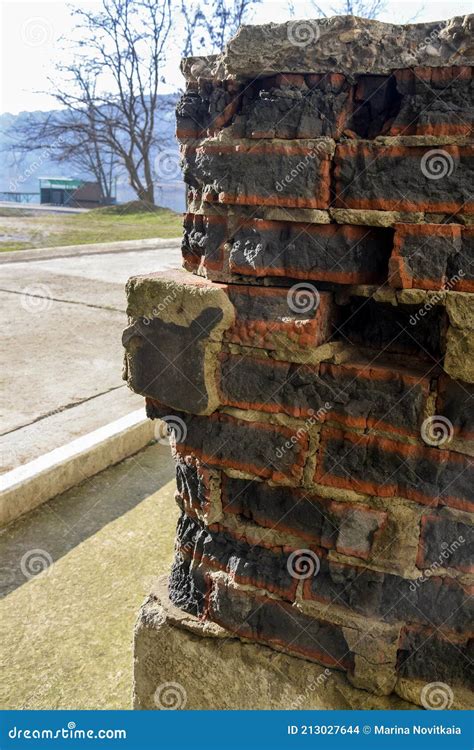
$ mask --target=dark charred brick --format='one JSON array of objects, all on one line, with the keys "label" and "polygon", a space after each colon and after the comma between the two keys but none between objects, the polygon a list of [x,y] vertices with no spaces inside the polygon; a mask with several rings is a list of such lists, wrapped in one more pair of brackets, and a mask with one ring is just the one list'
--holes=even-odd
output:
[{"label": "dark charred brick", "polygon": [[474,526],[441,514],[436,515],[430,514],[422,517],[419,551],[417,561],[417,566],[422,569],[455,568],[468,573],[474,572]]},{"label": "dark charred brick", "polygon": [[[171,322],[166,322],[159,317],[137,320],[124,331],[122,340],[128,354],[128,381],[131,388],[138,393],[182,409],[199,412],[205,411],[208,406],[208,393],[205,378],[205,361],[203,353],[203,343],[211,337],[213,331],[221,322],[223,315],[221,308],[211,306],[202,310],[190,324],[181,325]],[[193,361],[193,367],[189,368],[189,361]]]},{"label": "dark charred brick", "polygon": [[474,212],[474,203],[470,191],[474,176],[474,147],[445,145],[440,148],[391,146],[366,142],[352,142],[337,145],[335,157],[335,205],[341,208],[450,213],[460,212],[469,214]]},{"label": "dark charred brick", "polygon": [[301,141],[275,144],[263,140],[257,144],[248,140],[233,143],[206,143],[196,146],[187,146],[184,150],[184,179],[187,184],[202,194],[204,200],[230,204],[253,205],[269,205],[306,208],[328,208],[330,199],[329,173],[330,169],[330,142],[323,140],[315,140],[312,146],[307,146]]},{"label": "dark charred brick", "polygon": [[177,552],[174,559],[169,578],[168,589],[170,600],[177,607],[195,616],[201,616],[205,613],[206,605],[206,600],[210,586],[203,572],[191,558],[187,555]]},{"label": "dark charred brick", "polygon": [[383,497],[402,496],[424,504],[435,505],[442,504],[466,510],[473,509],[474,462],[472,458],[450,451],[405,444],[374,435],[361,435],[323,427],[315,477],[315,481],[324,485],[334,486]]},{"label": "dark charred brick", "polygon": [[179,101],[176,109],[177,129],[177,138],[183,139],[200,137],[208,132],[212,133],[229,124],[238,107],[239,101],[239,91],[231,89],[225,82],[209,81],[201,79],[198,85],[188,88]]},{"label": "dark charred brick", "polygon": [[401,99],[400,109],[389,131],[389,135],[432,135],[436,136],[453,135],[470,135],[474,122],[474,88],[471,68],[454,66],[439,68],[422,68],[406,69],[395,71],[396,87]]},{"label": "dark charred brick", "polygon": [[194,457],[213,468],[232,468],[275,481],[279,481],[291,479],[295,481],[301,478],[303,465],[307,455],[308,439],[306,434],[297,434],[296,430],[261,422],[250,422],[219,413],[215,413],[207,417],[199,417],[181,412],[174,412],[171,416],[167,407],[151,399],[147,399],[147,414],[151,419],[169,417],[172,426],[174,417],[179,417],[180,423],[176,431],[178,433],[175,451],[179,458]]},{"label": "dark charred brick", "polygon": [[327,77],[319,76],[319,81],[315,75],[308,88],[303,77],[278,76],[263,80],[249,90],[243,101],[242,116],[245,122],[245,136],[251,138],[277,138],[281,139],[314,138],[325,136],[337,138],[346,126],[350,114],[351,90],[348,82],[333,87]]},{"label": "dark charred brick", "polygon": [[186,214],[184,218],[184,232],[182,244],[182,253],[186,268],[193,271],[197,270],[202,262],[206,268],[218,271],[222,269],[223,263],[223,251],[222,246],[227,238],[227,220],[225,216],[212,215]]},{"label": "dark charred brick", "polygon": [[339,503],[313,495],[301,490],[296,490],[286,487],[270,487],[268,483],[233,479],[223,475],[222,480],[222,505],[225,514],[231,513],[262,526],[297,535],[309,543],[331,549],[335,549],[342,554],[352,555],[364,559],[369,556],[376,532],[383,528],[387,513],[374,511],[363,505],[348,503]]},{"label": "dark charred brick", "polygon": [[248,356],[221,354],[220,388],[223,404],[270,412],[283,412],[291,416],[302,417],[312,417],[318,422],[330,420],[360,427],[385,427],[408,433],[418,433],[422,421],[423,411],[430,388],[430,379],[388,366],[361,363],[338,365],[307,366]]},{"label": "dark charred brick", "polygon": [[443,225],[435,224],[416,225],[412,224],[398,224],[395,228],[395,243],[389,266],[389,282],[391,286],[398,288],[442,289],[446,287],[455,288],[452,279],[455,274],[463,273],[461,266],[468,266],[474,260],[474,256],[463,264],[461,251],[462,239],[462,226],[454,224]]},{"label": "dark charred brick", "polygon": [[439,393],[436,405],[437,414],[447,418],[451,424],[455,435],[462,439],[470,440],[474,439],[474,385],[454,380],[444,375],[439,382]]},{"label": "dark charred brick", "polygon": [[278,553],[258,545],[251,545],[214,525],[212,528],[207,528],[183,514],[178,524],[177,537],[177,550],[183,554],[190,555],[196,563],[201,562],[208,569],[226,571],[237,583],[263,588],[288,600],[293,602],[298,581],[290,575],[288,565],[288,554]]},{"label": "dark charred brick", "polygon": [[400,677],[410,679],[422,680],[428,683],[433,682],[445,681],[448,685],[458,685],[473,689],[472,668],[472,663],[474,659],[474,639],[447,639],[431,629],[413,628],[404,628],[402,632],[398,654],[398,669]]},{"label": "dark charred brick", "polygon": [[177,461],[176,466],[176,476],[177,492],[182,499],[190,503],[191,507],[204,510],[208,507],[209,501],[208,470],[203,467],[181,461]]},{"label": "dark charred brick", "polygon": [[391,123],[400,110],[401,97],[397,89],[395,76],[367,75],[359,76],[354,95],[353,113],[349,128],[362,138],[373,138],[387,131]]},{"label": "dark charred brick", "polygon": [[331,623],[305,615],[289,604],[268,598],[234,590],[219,580],[215,584],[210,598],[209,617],[236,635],[270,645],[282,648],[286,651],[321,663],[336,669],[353,671],[354,658],[340,627]]},{"label": "dark charred brick", "polygon": [[357,226],[304,224],[296,222],[283,222],[254,220],[243,225],[234,235],[230,255],[230,270],[245,276],[271,276],[310,280],[360,284],[381,282],[387,278],[388,260],[392,246],[392,230]]},{"label": "dark charred brick", "polygon": [[339,324],[336,336],[346,341],[390,353],[408,353],[432,362],[432,357],[441,357],[441,343],[447,323],[444,309],[438,305],[434,305],[429,309],[414,305],[394,305],[377,302],[372,299],[353,298],[343,309],[343,318]]},{"label": "dark charred brick", "polygon": [[394,575],[354,566],[330,562],[325,558],[321,558],[319,573],[305,583],[305,596],[320,601],[342,606],[355,611],[364,616],[382,619],[388,622],[411,622],[443,627],[450,630],[462,632],[471,631],[474,609],[468,590],[451,578],[431,577],[423,581],[413,581]]}]

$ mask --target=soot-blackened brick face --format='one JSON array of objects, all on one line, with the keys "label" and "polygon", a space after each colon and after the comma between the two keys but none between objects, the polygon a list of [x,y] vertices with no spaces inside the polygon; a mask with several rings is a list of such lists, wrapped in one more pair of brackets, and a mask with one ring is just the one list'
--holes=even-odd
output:
[{"label": "soot-blackened brick face", "polygon": [[[184,271],[138,277],[130,282],[124,375],[133,389],[145,395],[148,416],[169,422],[180,512],[169,589],[170,601],[187,613],[185,628],[245,640],[241,653],[252,659],[260,644],[300,659],[301,670],[314,680],[314,662],[342,672],[334,682],[351,705],[377,705],[392,705],[391,693],[426,707],[424,683],[447,683],[454,708],[466,708],[472,658],[472,514],[474,510],[474,320],[473,146],[469,139],[474,121],[472,48],[468,37],[473,18],[453,19],[448,23],[397,26],[351,17],[313,21],[318,43],[304,46],[290,41],[291,26],[244,26],[221,56],[188,60],[183,65],[187,86],[176,113],[187,194],[182,250]],[[315,704],[324,705],[334,683],[316,686]]]}]

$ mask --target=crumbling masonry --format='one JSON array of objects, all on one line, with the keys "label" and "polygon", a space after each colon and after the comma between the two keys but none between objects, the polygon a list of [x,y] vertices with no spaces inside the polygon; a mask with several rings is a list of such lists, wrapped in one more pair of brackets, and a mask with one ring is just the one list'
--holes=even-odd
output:
[{"label": "crumbling masonry", "polygon": [[177,499],[181,512],[167,597],[156,590],[143,607],[136,630],[136,707],[160,707],[159,686],[172,684],[187,708],[392,707],[467,707],[472,658],[472,519],[474,488],[474,234],[473,63],[472,17],[404,27],[344,17],[242,28],[221,57],[187,59],[182,66],[188,85],[176,112],[188,196],[183,243],[183,271],[135,277],[128,282],[129,326],[124,333],[125,375],[131,388],[146,397],[148,415],[168,422],[177,473]]}]

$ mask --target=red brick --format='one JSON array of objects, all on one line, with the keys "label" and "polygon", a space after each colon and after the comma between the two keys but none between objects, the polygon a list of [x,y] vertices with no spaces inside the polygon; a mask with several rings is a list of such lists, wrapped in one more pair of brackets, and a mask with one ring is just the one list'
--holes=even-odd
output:
[{"label": "red brick", "polygon": [[[447,213],[474,213],[474,202],[471,197],[470,186],[474,146],[443,145],[439,150],[429,146],[406,147],[395,145],[384,145],[367,141],[357,141],[337,145],[335,156],[335,206],[343,208],[406,211],[419,211]],[[447,170],[443,179],[431,179],[426,173],[432,173],[433,168],[422,170],[422,158],[429,166],[434,156],[426,156],[432,151],[444,151],[443,168]]]},{"label": "red brick", "polygon": [[358,492],[381,497],[401,496],[429,506],[447,505],[464,510],[474,510],[472,487],[474,479],[474,460],[468,456],[449,451],[402,443],[375,435],[362,435],[324,427],[322,431],[315,476],[315,481],[320,484],[353,490]]},{"label": "red brick", "polygon": [[274,647],[282,649],[287,652],[321,663],[332,668],[347,671],[353,671],[354,658],[345,638],[341,627],[325,620],[311,617],[302,613],[290,604],[263,596],[236,590],[222,581],[213,581],[213,590],[209,598],[209,618],[236,635]]},{"label": "red brick", "polygon": [[462,262],[458,260],[461,249],[462,226],[454,224],[396,224],[395,229],[394,247],[389,265],[389,285],[396,288],[415,288],[427,290],[440,290],[445,288],[456,289],[456,285],[450,282],[451,275],[449,266],[453,267],[452,273],[457,273],[457,269],[452,264]]},{"label": "red brick", "polygon": [[171,422],[178,417],[180,421],[174,451],[178,459],[186,462],[196,459],[213,468],[230,468],[275,481],[300,481],[308,450],[308,436],[304,432],[263,422],[241,420],[222,413],[216,412],[205,418],[184,413],[171,413],[168,407],[152,399],[146,398],[147,414],[151,419],[169,417]]},{"label": "red brick", "polygon": [[423,570],[429,569],[432,575],[440,568],[453,568],[469,574],[474,573],[473,551],[474,547],[474,526],[465,522],[440,513],[436,514],[427,514],[422,517],[421,524],[420,541],[417,559],[417,567]]},{"label": "red brick", "polygon": [[222,474],[222,503],[224,514],[235,514],[261,526],[298,536],[311,545],[335,550],[341,554],[366,559],[370,557],[375,542],[384,528],[387,521],[387,513],[374,510],[362,504],[337,502],[326,498],[322,498],[305,491],[288,487],[273,487],[264,482],[233,479]]},{"label": "red brick", "polygon": [[222,353],[219,384],[222,404],[272,413],[282,412],[294,417],[311,418],[310,424],[328,421],[336,421],[353,427],[385,429],[402,434],[419,435],[425,404],[430,391],[430,379],[421,375],[393,365],[371,364],[362,361],[335,365],[324,363],[317,365],[301,365],[248,355]]},{"label": "red brick", "polygon": [[276,349],[280,346],[305,347],[316,347],[326,342],[331,336],[337,312],[331,293],[321,292],[316,294],[314,304],[308,312],[298,313],[293,311],[289,305],[289,295],[292,291],[286,288],[231,285],[227,287],[230,300],[236,308],[236,324],[226,332],[226,339],[232,343],[272,350]]}]

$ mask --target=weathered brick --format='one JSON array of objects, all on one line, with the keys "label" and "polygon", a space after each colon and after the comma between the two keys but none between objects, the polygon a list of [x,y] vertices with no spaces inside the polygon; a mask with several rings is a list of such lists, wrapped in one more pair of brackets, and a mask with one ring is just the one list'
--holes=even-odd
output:
[{"label": "weathered brick", "polygon": [[398,658],[398,668],[400,677],[425,681],[426,683],[444,681],[449,685],[460,685],[471,689],[474,687],[472,678],[473,674],[472,665],[474,658],[474,640],[443,635],[433,629],[417,627],[407,627],[402,630],[399,647]]},{"label": "weathered brick", "polygon": [[397,112],[400,102],[400,96],[397,91],[395,78],[391,76],[373,75],[359,75],[354,91],[353,114],[349,126],[350,130],[354,131],[361,138],[373,138],[387,131]]},{"label": "weathered brick", "polygon": [[331,224],[323,225],[257,220],[242,222],[238,230],[233,235],[229,261],[230,270],[241,275],[258,277],[267,276],[333,282],[347,284],[383,283],[387,276],[388,260],[392,245],[392,231],[387,229]]},{"label": "weathered brick", "polygon": [[316,347],[328,341],[332,334],[337,314],[337,309],[331,293],[314,291],[304,291],[303,310],[298,312],[299,300],[291,290],[274,287],[265,288],[240,285],[229,285],[228,290],[229,299],[234,307],[236,318],[234,326],[226,332],[225,339],[230,342],[270,350],[304,347]]},{"label": "weathered brick", "polygon": [[343,628],[326,621],[305,615],[292,605],[268,597],[235,590],[222,581],[213,581],[213,590],[209,599],[209,618],[237,635],[269,645],[343,671],[353,670],[353,657],[343,633]]},{"label": "weathered brick", "polygon": [[[146,399],[147,415],[151,418],[169,417],[171,426],[179,417],[175,449],[176,456],[183,460],[197,458],[210,467],[235,469],[275,481],[296,481],[301,479],[303,467],[308,452],[308,436],[300,431],[263,422],[247,421],[216,412],[208,417],[199,417],[181,412],[170,414],[168,407],[152,399]],[[288,446],[282,453],[282,445]]]},{"label": "weathered brick", "polygon": [[239,89],[231,82],[225,82],[211,81],[200,79],[198,83],[188,86],[186,91],[182,96],[176,108],[177,129],[176,134],[177,138],[181,140],[201,137],[207,133],[212,133],[229,124],[239,105],[240,97]]},{"label": "weathered brick", "polygon": [[209,510],[210,497],[209,476],[209,469],[198,462],[186,462],[178,460],[176,463],[176,477],[177,493],[183,501],[188,503],[193,510],[199,510],[204,511]]},{"label": "weathered brick", "polygon": [[305,598],[345,607],[367,617],[374,617],[390,623],[397,622],[412,622],[437,626],[459,632],[471,632],[474,612],[471,591],[450,577],[433,576],[422,582],[413,581],[399,576],[352,565],[338,563],[321,556],[318,575],[306,580],[304,586]]},{"label": "weathered brick", "polygon": [[419,67],[395,71],[396,85],[400,99],[400,108],[389,130],[389,135],[419,135],[448,136],[452,135],[467,136],[471,134],[474,120],[472,68],[465,66],[454,66],[441,68]]},{"label": "weathered brick", "polygon": [[448,419],[454,435],[464,440],[474,440],[474,385],[454,380],[447,376],[443,376],[439,379],[438,392],[438,397],[436,403],[436,414]]},{"label": "weathered brick", "polygon": [[470,276],[469,268],[474,260],[474,254],[470,259],[464,256],[462,244],[462,226],[454,224],[441,225],[437,224],[416,225],[412,224],[396,224],[395,229],[395,236],[393,252],[389,264],[389,283],[394,288],[413,288],[438,290],[446,288],[456,289],[456,281],[459,277],[465,279],[466,272]]},{"label": "weathered brick", "polygon": [[180,270],[132,278],[128,283],[128,311],[130,324],[123,334],[123,343],[126,351],[124,376],[132,390],[176,409],[194,413],[210,413],[219,407],[216,378],[217,357],[224,340],[274,351],[280,348],[285,351],[297,345],[319,346],[330,338],[336,314],[336,306],[330,293],[313,291],[310,310],[298,312],[289,297],[291,290],[279,288],[259,289],[253,287],[218,284]]},{"label": "weathered brick", "polygon": [[386,512],[373,510],[361,504],[336,502],[313,495],[305,491],[284,487],[272,487],[265,482],[260,482],[235,479],[222,475],[222,503],[224,514],[236,514],[261,526],[292,534],[302,538],[308,543],[330,549],[335,549],[338,553],[367,559],[370,555],[375,538],[384,527],[387,517]]},{"label": "weathered brick", "polygon": [[384,428],[407,434],[418,434],[430,388],[430,379],[408,371],[400,367],[359,362],[334,365],[323,363],[319,365],[299,365],[262,358],[222,353],[220,357],[221,368],[219,385],[222,403],[245,409],[255,409],[271,413],[283,412],[291,416],[306,418],[311,417],[318,422],[330,420],[362,428],[373,427]]},{"label": "weathered brick", "polygon": [[421,569],[430,569],[432,573],[440,568],[456,568],[464,572],[474,573],[474,561],[473,557],[474,543],[474,526],[446,515],[440,514],[425,514],[421,520],[420,543],[417,560],[417,566]]},{"label": "weathered brick", "polygon": [[185,269],[193,271],[197,271],[202,263],[207,270],[222,271],[223,265],[223,245],[227,239],[227,216],[215,214],[211,215],[188,214],[183,219],[184,232],[182,244],[182,252]]},{"label": "weathered brick", "polygon": [[206,528],[183,513],[178,523],[177,536],[177,552],[185,555],[189,555],[195,563],[202,563],[206,570],[223,571],[229,574],[237,583],[262,588],[289,601],[294,601],[298,580],[290,575],[288,564],[289,554],[271,550],[259,545],[250,545],[243,540],[231,535],[229,531],[221,528],[216,524],[210,528]]},{"label": "weathered brick", "polygon": [[329,176],[333,143],[330,139],[270,142],[247,139],[232,142],[209,139],[196,145],[184,147],[184,180],[192,188],[200,192],[205,201],[244,205],[264,205],[309,208],[328,208],[330,200]]},{"label": "weathered brick", "polygon": [[433,369],[434,363],[433,358],[441,359],[443,341],[447,325],[447,318],[443,307],[434,303],[429,306],[422,301],[417,304],[400,304],[396,305],[359,297],[351,297],[348,303],[341,310],[341,318],[334,337],[351,343],[389,354],[407,354],[414,355],[421,360],[428,360],[431,366],[428,370]]},{"label": "weathered brick", "polygon": [[199,562],[192,560],[188,554],[177,551],[171,569],[168,584],[169,597],[173,604],[183,610],[193,615],[202,617],[205,613],[207,606],[207,599],[211,588],[210,581],[203,567]]},{"label": "weathered brick", "polygon": [[291,74],[284,74],[258,80],[247,90],[243,100],[241,115],[244,125],[242,134],[249,138],[313,139],[322,136],[337,138],[345,128],[351,113],[351,87],[342,76],[307,76]]},{"label": "weathered brick", "polygon": [[[451,213],[461,212],[467,214],[474,213],[474,203],[469,190],[474,176],[474,147],[447,145],[438,150],[427,146],[407,147],[366,142],[351,142],[337,145],[335,156],[335,206],[342,208]],[[436,166],[441,166],[441,178]]]},{"label": "weathered brick", "polygon": [[474,508],[474,501],[472,489],[474,478],[474,461],[470,457],[450,451],[402,443],[374,435],[362,435],[324,427],[322,432],[315,477],[315,481],[321,484],[348,489],[381,497],[401,496],[428,505],[449,505],[456,508],[468,510]]}]

